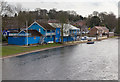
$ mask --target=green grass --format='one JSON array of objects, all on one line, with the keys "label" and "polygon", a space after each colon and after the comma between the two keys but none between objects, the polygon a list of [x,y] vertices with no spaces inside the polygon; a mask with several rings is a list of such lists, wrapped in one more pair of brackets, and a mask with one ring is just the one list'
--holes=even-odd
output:
[{"label": "green grass", "polygon": [[48,48],[62,45],[63,44],[57,44],[53,43],[53,44],[42,45],[34,46],[27,47],[19,46],[2,46],[2,56],[7,56],[16,54],[25,52],[29,51],[33,51],[34,50]]},{"label": "green grass", "polygon": [[111,36],[108,38],[117,38],[119,36]]}]

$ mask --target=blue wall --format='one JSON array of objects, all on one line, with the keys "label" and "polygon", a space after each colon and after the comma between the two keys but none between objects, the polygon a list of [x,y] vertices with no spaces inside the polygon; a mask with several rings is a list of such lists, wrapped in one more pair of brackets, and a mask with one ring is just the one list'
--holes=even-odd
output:
[{"label": "blue wall", "polygon": [[44,39],[45,42],[54,41],[55,37],[56,36],[46,36],[45,41]]},{"label": "blue wall", "polygon": [[[27,29],[30,30],[36,30],[42,34],[42,35],[46,35],[44,34],[49,33],[51,35],[47,35],[44,39],[44,42],[54,41],[55,40],[54,37],[55,39],[54,35],[51,34],[56,32],[54,31],[56,30],[47,30],[43,28],[45,27],[42,27],[36,23],[32,23],[34,24],[32,25]],[[40,30],[39,31],[39,29],[40,29]]]},{"label": "blue wall", "polygon": [[[34,44],[39,43],[40,39],[40,37],[36,36],[34,37],[28,37],[28,44]],[[27,40],[27,39],[26,38],[26,40]],[[27,45],[27,42],[26,43]]]},{"label": "blue wall", "polygon": [[60,36],[60,28],[56,28],[56,33],[54,34],[56,34],[55,38],[55,42],[60,42],[61,37]]},{"label": "blue wall", "polygon": [[[66,36],[66,37],[63,37],[63,42],[74,41],[74,40],[77,40],[77,30],[70,30],[70,33],[73,33],[73,31],[74,31],[74,37],[73,36]],[[56,36],[55,36],[55,42],[61,42],[61,36],[60,36],[60,28],[56,28]],[[74,39],[75,38],[75,39]]]},{"label": "blue wall", "polygon": [[[43,35],[45,35],[47,31],[47,33],[49,33],[51,34],[47,36],[44,38],[44,42],[54,41],[57,42],[61,42],[60,29],[61,28],[56,28],[56,30],[47,30],[43,28],[45,27],[42,27],[38,24],[35,22],[27,29],[30,30],[37,30],[39,32]],[[22,36],[18,37],[8,37],[8,44],[24,45],[26,45],[27,43],[27,38],[25,37],[20,37]],[[28,37],[28,44],[33,44],[39,43],[40,39],[40,37]],[[66,36],[68,37],[63,37],[63,41],[65,42],[70,41],[74,41],[74,38],[71,36]],[[75,41],[77,38],[77,30],[70,30],[70,33],[74,33]],[[24,31],[19,34],[26,34]],[[50,33],[55,33],[57,35],[51,35],[52,34]]]},{"label": "blue wall", "polygon": [[44,29],[39,25],[37,23],[33,23],[33,25],[32,25],[27,29],[30,30],[37,30],[39,33],[39,29],[40,29],[40,33],[43,35],[45,35],[45,29]]},{"label": "blue wall", "polygon": [[26,37],[8,37],[8,44],[10,44],[21,45],[25,45],[26,43]]},{"label": "blue wall", "polygon": [[[23,45],[27,45],[27,37],[8,37],[8,44]],[[38,37],[28,37],[28,44],[34,44],[39,43],[40,39],[40,37],[36,36]]]}]

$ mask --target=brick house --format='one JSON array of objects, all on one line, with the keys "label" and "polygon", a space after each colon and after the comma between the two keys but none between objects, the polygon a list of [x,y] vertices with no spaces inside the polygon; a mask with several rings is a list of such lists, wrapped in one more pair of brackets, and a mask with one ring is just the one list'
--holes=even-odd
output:
[{"label": "brick house", "polygon": [[98,35],[99,36],[108,35],[109,33],[109,29],[106,27],[98,26],[96,26],[92,28],[89,32],[89,36],[94,36]]}]

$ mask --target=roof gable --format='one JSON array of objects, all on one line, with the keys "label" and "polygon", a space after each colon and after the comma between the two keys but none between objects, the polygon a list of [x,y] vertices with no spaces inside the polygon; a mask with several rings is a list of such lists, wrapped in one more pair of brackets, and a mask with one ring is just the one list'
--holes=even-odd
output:
[{"label": "roof gable", "polygon": [[35,22],[39,24],[39,25],[47,30],[54,30],[56,29],[47,23],[37,21]]},{"label": "roof gable", "polygon": [[35,22],[32,23],[28,28],[29,28],[33,25],[37,25],[41,27],[45,30],[47,30],[45,28],[35,21]]},{"label": "roof gable", "polygon": [[20,34],[25,34],[25,31],[23,30],[18,33]]}]

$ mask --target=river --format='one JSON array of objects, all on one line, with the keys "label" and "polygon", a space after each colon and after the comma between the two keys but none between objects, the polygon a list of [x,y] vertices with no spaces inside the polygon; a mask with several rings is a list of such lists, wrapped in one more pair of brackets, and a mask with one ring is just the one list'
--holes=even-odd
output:
[{"label": "river", "polygon": [[2,75],[3,80],[117,80],[118,78],[118,39],[114,39],[108,39],[100,41],[95,42],[95,44],[87,44],[85,43],[72,46],[63,47],[61,48],[51,49],[47,50],[24,55],[15,57],[7,58],[2,62],[3,68],[2,72],[3,71]]}]

